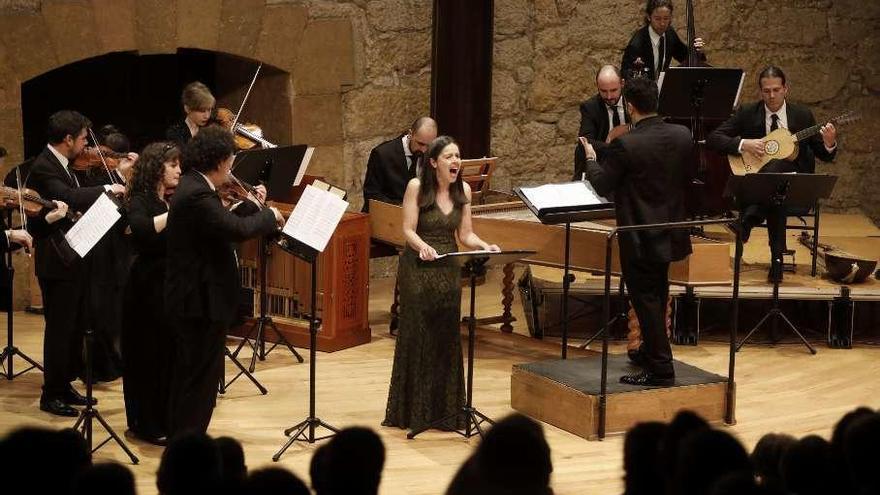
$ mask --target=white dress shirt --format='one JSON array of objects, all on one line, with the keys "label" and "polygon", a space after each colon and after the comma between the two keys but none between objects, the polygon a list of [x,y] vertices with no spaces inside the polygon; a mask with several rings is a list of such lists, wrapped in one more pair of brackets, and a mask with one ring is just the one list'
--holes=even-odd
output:
[{"label": "white dress shirt", "polygon": [[[413,159],[413,154],[410,148],[409,143],[410,136],[407,134],[402,137],[402,142],[405,156],[406,160],[407,170],[411,167]],[[420,176],[421,164],[417,164],[415,174],[416,178]]]},{"label": "white dress shirt", "polygon": [[[659,79],[659,75],[663,68],[663,61],[665,58],[665,53],[661,54],[659,52],[661,35],[655,32],[649,24],[649,29],[648,29],[653,51],[655,76]],[[670,49],[667,45],[666,50]]]}]

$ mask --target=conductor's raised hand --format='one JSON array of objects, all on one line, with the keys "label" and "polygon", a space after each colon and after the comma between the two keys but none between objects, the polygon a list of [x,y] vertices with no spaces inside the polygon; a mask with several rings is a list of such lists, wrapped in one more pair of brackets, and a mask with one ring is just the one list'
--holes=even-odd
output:
[{"label": "conductor's raised hand", "polygon": [[419,252],[419,259],[426,261],[433,261],[438,255],[437,251],[432,247],[426,244]]}]

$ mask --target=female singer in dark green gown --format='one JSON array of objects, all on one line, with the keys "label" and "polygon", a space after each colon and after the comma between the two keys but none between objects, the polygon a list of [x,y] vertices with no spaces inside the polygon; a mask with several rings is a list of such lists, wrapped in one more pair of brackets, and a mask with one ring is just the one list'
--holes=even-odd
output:
[{"label": "female singer in dark green gown", "polygon": [[[498,246],[487,244],[472,231],[470,204],[471,191],[459,174],[461,161],[457,144],[451,137],[441,136],[433,141],[427,152],[419,176],[408,183],[403,200],[403,231],[407,244],[400,258],[398,277],[400,293],[400,321],[384,425],[416,430],[460,410],[465,401],[462,354],[460,335],[460,269],[448,259],[435,260],[438,254],[458,251],[456,239],[463,249],[499,250]],[[441,428],[451,430],[464,426],[459,422],[450,422]]]}]

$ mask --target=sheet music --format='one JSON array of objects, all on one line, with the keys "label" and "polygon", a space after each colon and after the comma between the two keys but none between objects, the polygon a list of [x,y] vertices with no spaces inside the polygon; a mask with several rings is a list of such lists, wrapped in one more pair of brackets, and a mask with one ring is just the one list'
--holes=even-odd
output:
[{"label": "sheet music", "polygon": [[296,177],[294,181],[293,186],[298,186],[301,182],[304,175],[307,169],[314,152],[315,148],[310,146],[309,146],[306,151]]},{"label": "sheet music", "polygon": [[572,207],[602,204],[608,202],[595,193],[587,183],[578,181],[558,184],[547,184],[535,187],[525,187],[519,188],[535,208],[541,210],[548,208],[565,207]]},{"label": "sheet music", "polygon": [[101,195],[65,235],[67,242],[81,257],[85,257],[88,253],[100,240],[106,233],[121,217],[117,204],[105,193]]},{"label": "sheet music", "polygon": [[319,252],[323,251],[347,208],[348,203],[331,192],[321,190],[309,184],[305,189],[300,199],[286,223],[283,229],[283,233],[311,247]]}]

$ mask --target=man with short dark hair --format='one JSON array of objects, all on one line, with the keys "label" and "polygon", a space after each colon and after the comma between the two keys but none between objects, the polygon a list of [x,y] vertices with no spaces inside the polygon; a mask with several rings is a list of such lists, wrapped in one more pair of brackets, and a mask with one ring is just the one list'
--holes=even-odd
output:
[{"label": "man with short dark hair", "polygon": [[[781,127],[794,133],[817,124],[809,107],[786,101],[788,86],[785,74],[780,68],[772,65],[763,69],[758,77],[758,85],[761,92],[761,101],[742,105],[736,113],[708,136],[706,146],[722,153],[736,155],[748,153],[760,158],[765,152],[763,137]],[[743,243],[748,241],[752,228],[762,223],[766,217],[771,257],[771,265],[768,277],[769,281],[782,280],[782,257],[786,247],[786,208],[751,205],[741,211],[743,229],[742,234]],[[835,158],[837,150],[836,129],[830,122],[822,127],[819,135],[800,141],[798,155],[795,161],[773,160],[762,168],[760,172],[790,172],[811,173],[815,172],[815,158],[828,162]]]},{"label": "man with short dark hair", "polygon": [[[633,123],[633,130],[610,143],[601,162],[596,162],[596,152],[585,138],[580,138],[587,158],[587,178],[600,196],[614,193],[617,225],[622,226],[683,221],[686,217],[684,193],[689,177],[684,166],[692,151],[692,135],[685,126],[665,123],[657,114],[658,94],[656,83],[645,79],[627,81],[624,91],[624,98]],[[683,259],[692,251],[688,231],[678,229],[642,231],[623,233],[619,236],[620,261],[624,279],[641,326],[643,343],[635,361],[643,367],[643,372],[622,377],[620,382],[631,385],[671,385],[675,382],[671,348],[666,334],[665,311],[668,292],[668,271],[670,262]]]},{"label": "man with short dark hair", "polygon": [[410,179],[418,176],[419,159],[427,149],[429,144],[437,137],[438,125],[431,117],[420,117],[414,121],[407,132],[395,138],[380,144],[371,151],[368,161],[363,188],[364,204],[362,208],[362,212],[368,212],[370,199],[398,205],[402,204],[404,191]]},{"label": "man with short dark hair", "polygon": [[[240,283],[237,258],[232,244],[275,232],[284,221],[277,209],[260,205],[256,198],[242,203],[231,212],[224,207],[216,189],[228,181],[236,147],[231,132],[217,126],[205,126],[188,144],[184,151],[187,172],[183,174],[171,202],[167,225],[168,258],[165,279],[165,305],[177,346],[173,367],[170,412],[170,436],[185,430],[206,432],[216,399],[217,388],[223,372],[223,351],[226,333],[233,322],[239,301]],[[265,188],[258,191],[260,201],[265,199]]]},{"label": "man with short dark hair", "polygon": [[[596,77],[597,94],[580,105],[581,120],[578,136],[586,138],[596,151],[600,160],[603,155],[610,130],[622,125],[628,124],[630,120],[622,96],[624,81],[618,68],[612,65],[605,65],[598,70]],[[585,173],[586,161],[582,147],[578,144],[575,149],[575,157],[574,180],[582,180]]]},{"label": "man with short dark hair", "polygon": [[55,201],[60,207],[30,221],[29,228],[34,235],[35,256],[34,265],[43,298],[45,325],[44,348],[44,382],[40,405],[41,410],[60,416],[75,416],[79,413],[71,405],[85,405],[87,400],[70,385],[82,368],[82,341],[85,330],[91,324],[87,301],[88,291],[86,286],[88,270],[87,263],[76,254],[65,241],[64,234],[74,223],[66,218],[67,206],[74,212],[85,212],[105,191],[121,196],[125,189],[120,185],[81,187],[70,166],[87,145],[87,132],[92,123],[76,111],[63,110],[50,116],[47,129],[48,145],[34,160],[26,184],[44,198]]}]

